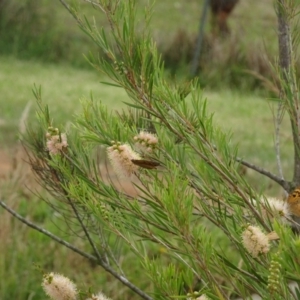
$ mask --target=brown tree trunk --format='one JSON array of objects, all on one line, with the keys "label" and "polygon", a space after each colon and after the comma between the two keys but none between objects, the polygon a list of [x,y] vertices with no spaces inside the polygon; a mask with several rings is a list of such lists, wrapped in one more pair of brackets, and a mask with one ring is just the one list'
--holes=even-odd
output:
[{"label": "brown tree trunk", "polygon": [[282,76],[282,80],[281,93],[280,97],[286,105],[290,118],[293,138],[294,150],[294,164],[293,185],[290,189],[300,186],[300,160],[299,117],[299,106],[297,86],[296,80],[292,63],[292,45],[288,13],[286,8],[287,0],[278,0],[277,5],[278,31],[279,55],[279,65]]}]

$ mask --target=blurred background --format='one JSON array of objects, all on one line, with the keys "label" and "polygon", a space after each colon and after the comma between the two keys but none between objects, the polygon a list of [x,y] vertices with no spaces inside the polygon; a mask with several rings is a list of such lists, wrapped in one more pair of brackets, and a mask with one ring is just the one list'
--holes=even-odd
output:
[{"label": "blurred background", "polygon": [[[273,80],[277,54],[277,24],[273,0],[227,0],[220,6],[220,0],[211,0],[217,9],[208,6],[205,17],[204,11],[206,0],[157,0],[153,8],[153,15],[150,25],[152,34],[165,65],[167,78],[172,82],[190,80],[193,68],[203,90],[203,97],[207,99],[208,111],[214,114],[214,120],[221,129],[232,133],[232,145],[239,144],[239,155],[247,160],[278,174],[274,147],[274,118],[276,107],[271,100],[276,94],[273,85],[267,83]],[[19,133],[26,132],[26,124],[35,122],[36,107],[32,89],[36,85],[42,87],[43,101],[49,105],[55,127],[69,128],[75,114],[80,112],[82,99],[89,98],[91,92],[96,100],[100,100],[112,110],[123,108],[128,96],[123,91],[100,83],[108,80],[90,66],[84,56],[91,52],[98,56],[103,54],[78,27],[75,21],[58,0],[0,0],[0,197],[25,217],[59,235],[69,230],[40,198],[50,196],[41,190],[26,163],[27,157],[19,141]],[[34,267],[39,264],[42,270],[60,272],[80,283],[82,288],[95,287],[114,299],[139,299],[97,267],[38,233],[24,226],[0,208],[0,300],[45,299],[40,286],[42,273]],[[293,149],[288,118],[283,117],[280,134],[282,167],[285,175],[288,179],[292,175]],[[240,170],[258,191],[269,195],[282,196],[282,191],[272,182],[250,170]],[[151,290],[151,285],[139,265],[132,265],[133,254],[125,251],[123,255],[123,267],[131,270],[129,279],[142,288]],[[103,15],[89,4],[78,0],[76,4],[90,18],[94,17],[98,26],[109,27]],[[137,0],[137,17],[142,20],[148,0]],[[149,251],[153,257],[167,256],[153,246]],[[77,237],[68,237],[69,241],[84,248],[82,240]],[[200,28],[204,30],[199,40]],[[195,53],[198,57],[194,68]],[[201,40],[201,52],[197,51]],[[221,6],[226,2],[230,7]],[[199,26],[204,19],[203,27]]]},{"label": "blurred background", "polygon": [[[273,59],[277,52],[276,31],[276,18],[273,5],[273,0],[253,1],[239,0],[212,0],[213,11],[209,8],[205,21],[204,32],[198,71],[201,84],[213,88],[227,86],[252,90],[260,87],[259,80],[243,71],[250,70],[265,76],[271,76],[272,71],[268,61]],[[66,63],[78,68],[90,68],[82,54],[86,54],[90,51],[96,53],[98,50],[85,34],[79,30],[74,20],[58,1],[48,0],[0,0],[0,55],[8,55],[22,59],[33,59],[49,63]],[[199,33],[199,25],[206,0],[196,0],[180,1],[163,0],[155,2],[151,28],[154,39],[165,63],[166,69],[172,74],[179,74],[185,76],[191,65]],[[107,26],[104,16],[96,10],[89,4],[82,1],[78,4],[86,15],[95,17],[98,26]],[[138,0],[138,15],[142,18],[148,0]]]}]

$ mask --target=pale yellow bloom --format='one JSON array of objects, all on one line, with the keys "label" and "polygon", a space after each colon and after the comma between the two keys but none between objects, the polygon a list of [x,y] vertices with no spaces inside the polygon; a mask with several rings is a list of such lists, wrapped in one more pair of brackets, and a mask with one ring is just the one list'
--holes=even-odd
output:
[{"label": "pale yellow bloom", "polygon": [[[261,197],[260,201],[263,205],[262,210],[263,217],[265,217],[272,218],[274,214],[274,216],[278,216],[280,221],[285,224],[290,224],[289,219],[291,219],[291,215],[292,215],[287,202],[276,198],[271,197],[265,198]],[[271,211],[272,215],[268,212]]]},{"label": "pale yellow bloom", "polygon": [[259,254],[263,254],[269,252],[270,248],[269,240],[267,235],[263,233],[261,229],[259,227],[253,226],[248,226],[246,230],[242,233],[242,242],[245,248],[253,257],[257,257]]},{"label": "pale yellow bloom", "polygon": [[287,218],[291,218],[291,214],[288,203],[285,201],[274,198],[267,198],[267,201],[271,210],[278,214],[281,218],[281,221],[284,223],[288,223],[288,222]]},{"label": "pale yellow bloom", "polygon": [[192,299],[199,300],[207,300],[211,299],[209,298],[204,294],[196,298],[194,298],[188,297],[187,300],[194,300]]},{"label": "pale yellow bloom", "polygon": [[51,272],[51,273],[44,275],[42,286],[46,294],[53,300],[76,300],[77,296],[77,291],[76,286],[71,280],[66,277],[62,275]]},{"label": "pale yellow bloom", "polygon": [[111,299],[107,297],[103,294],[100,292],[96,295],[93,295],[89,298],[85,300],[111,300]]},{"label": "pale yellow bloom", "polygon": [[46,134],[47,140],[46,146],[50,154],[55,155],[60,153],[63,149],[68,147],[67,138],[65,133],[63,133],[60,135],[52,135],[52,136],[48,133]]},{"label": "pale yellow bloom", "polygon": [[196,298],[196,300],[209,300],[209,299],[205,294],[203,295],[199,296],[201,297]]},{"label": "pale yellow bloom", "polygon": [[135,146],[137,150],[142,152],[143,153],[147,153],[145,152],[151,153],[155,148],[158,143],[158,139],[156,135],[145,131],[141,131],[139,134],[134,137],[135,142]]},{"label": "pale yellow bloom", "polygon": [[140,160],[141,158],[138,153],[132,150],[132,148],[127,144],[115,144],[112,146],[107,148],[107,151],[108,157],[116,174],[122,177],[129,177],[133,174],[138,171],[139,167],[131,162],[133,161],[131,160]]}]

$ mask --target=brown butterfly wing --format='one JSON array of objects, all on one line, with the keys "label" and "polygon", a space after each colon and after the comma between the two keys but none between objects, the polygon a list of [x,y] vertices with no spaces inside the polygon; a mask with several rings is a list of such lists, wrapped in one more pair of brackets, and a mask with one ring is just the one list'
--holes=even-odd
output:
[{"label": "brown butterfly wing", "polygon": [[300,216],[300,188],[296,188],[292,193],[290,193],[287,199],[287,203],[289,204],[291,213],[295,216]]},{"label": "brown butterfly wing", "polygon": [[153,161],[141,159],[139,160],[135,159],[131,159],[132,163],[142,168],[149,169],[156,169],[160,164],[160,163]]},{"label": "brown butterfly wing", "polygon": [[296,188],[293,192],[289,194],[287,201],[288,203],[292,205],[293,204],[299,201],[300,199],[300,189],[298,188]]}]

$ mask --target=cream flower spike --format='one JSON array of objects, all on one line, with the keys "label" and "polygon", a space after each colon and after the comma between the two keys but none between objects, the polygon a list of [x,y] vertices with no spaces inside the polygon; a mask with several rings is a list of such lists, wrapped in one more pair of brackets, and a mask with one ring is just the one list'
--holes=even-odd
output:
[{"label": "cream flower spike", "polygon": [[67,137],[65,133],[61,133],[60,135],[58,128],[49,127],[47,132],[46,135],[47,140],[46,145],[48,152],[53,155],[59,154],[62,150],[68,148]]},{"label": "cream flower spike", "polygon": [[291,219],[291,213],[289,205],[287,202],[276,198],[269,197],[265,199],[262,199],[262,203],[263,203],[270,208],[270,210],[276,214],[280,217],[280,221],[285,224],[290,224],[289,219]]},{"label": "cream flower spike", "polygon": [[209,298],[204,294],[196,298],[192,298],[188,297],[187,300],[194,300],[192,299],[199,300],[210,300],[210,298]]},{"label": "cream flower spike", "polygon": [[51,272],[51,273],[44,275],[42,283],[42,286],[46,294],[53,300],[76,300],[77,298],[77,290],[76,286],[71,280],[64,276],[56,273]]},{"label": "cream flower spike", "polygon": [[132,162],[132,160],[140,160],[141,158],[138,153],[135,152],[130,146],[131,145],[125,144],[116,143],[112,146],[107,148],[107,154],[110,161],[114,170],[118,176],[123,177],[131,177],[134,173],[138,171],[139,167]]},{"label": "cream flower spike", "polygon": [[134,137],[135,142],[135,146],[137,150],[143,153],[152,153],[153,151],[156,147],[158,143],[158,139],[156,135],[145,131],[141,131],[139,134]]},{"label": "cream flower spike", "polygon": [[93,295],[89,298],[85,300],[111,300],[111,299],[107,297],[103,294],[100,292],[96,295]]},{"label": "cream flower spike", "polygon": [[242,233],[242,242],[246,250],[254,257],[258,257],[259,254],[263,254],[268,253],[270,249],[270,245],[268,236],[262,232],[262,231],[259,227],[255,226],[248,226],[246,230]]}]

